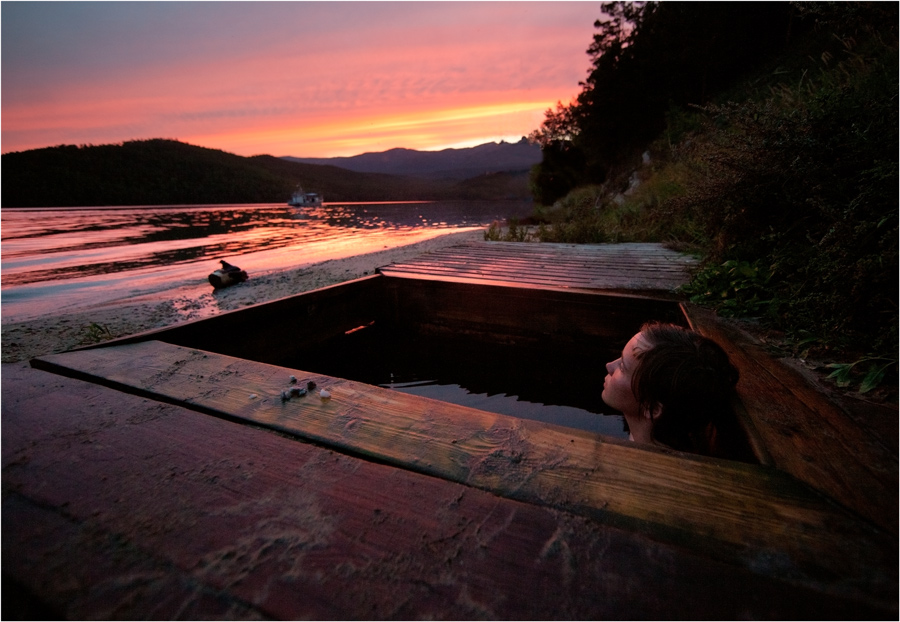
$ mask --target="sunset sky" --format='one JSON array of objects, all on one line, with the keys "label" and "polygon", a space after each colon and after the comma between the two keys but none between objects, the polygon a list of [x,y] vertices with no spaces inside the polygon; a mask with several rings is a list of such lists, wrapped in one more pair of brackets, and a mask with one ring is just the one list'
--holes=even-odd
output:
[{"label": "sunset sky", "polygon": [[244,155],[335,157],[402,147],[424,150],[469,146],[499,140],[515,141],[540,126],[544,111],[575,96],[590,64],[586,53],[600,12],[599,3],[589,2],[24,2],[3,2],[0,6],[2,29],[2,153],[63,144],[104,144],[136,139],[169,138]]}]

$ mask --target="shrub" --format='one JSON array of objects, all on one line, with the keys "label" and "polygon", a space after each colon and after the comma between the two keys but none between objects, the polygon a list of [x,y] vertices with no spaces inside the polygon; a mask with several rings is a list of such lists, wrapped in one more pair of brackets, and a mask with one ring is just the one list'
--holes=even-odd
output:
[{"label": "shrub", "polygon": [[832,343],[874,352],[895,352],[897,343],[898,224],[897,131],[896,99],[898,66],[896,49],[884,45],[872,56],[850,48],[844,61],[822,71],[817,79],[790,87],[780,86],[763,102],[748,101],[706,107],[708,140],[696,143],[692,153],[699,181],[686,196],[674,200],[673,209],[702,211],[710,247],[710,262],[757,261],[769,266],[775,277],[770,281],[772,304],[766,315],[776,326],[787,330],[808,329]]}]

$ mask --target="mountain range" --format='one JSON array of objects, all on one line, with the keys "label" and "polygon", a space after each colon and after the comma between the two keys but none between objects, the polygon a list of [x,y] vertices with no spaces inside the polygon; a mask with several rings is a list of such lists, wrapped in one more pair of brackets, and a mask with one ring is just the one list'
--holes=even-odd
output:
[{"label": "mountain range", "polygon": [[424,152],[398,148],[382,154],[365,154],[351,158],[318,159],[316,164],[268,155],[246,157],[171,140],[151,139],[112,145],[63,145],[2,155],[2,206],[7,207],[38,207],[285,202],[299,183],[306,191],[322,193],[327,201],[481,200],[530,199],[529,172],[532,162],[522,155],[538,148],[525,144],[491,143],[474,148]]},{"label": "mountain range", "polygon": [[450,148],[438,151],[420,151],[402,148],[391,149],[383,152],[371,152],[349,157],[319,158],[302,158],[283,155],[284,160],[306,164],[329,165],[361,173],[375,173],[431,179],[462,180],[488,174],[508,172],[524,172],[542,161],[541,151],[539,145],[531,144],[523,137],[519,142],[509,143],[504,141],[487,143],[469,148]]}]

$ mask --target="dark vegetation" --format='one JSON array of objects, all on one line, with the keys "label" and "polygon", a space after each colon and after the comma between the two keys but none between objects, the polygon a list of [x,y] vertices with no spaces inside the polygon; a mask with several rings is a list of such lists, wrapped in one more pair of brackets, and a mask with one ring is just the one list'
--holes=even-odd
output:
[{"label": "dark vegetation", "polygon": [[547,113],[544,125],[530,137],[543,146],[543,161],[531,173],[539,226],[491,233],[492,237],[568,242],[652,241],[667,243],[702,256],[703,266],[686,290],[693,301],[714,306],[720,314],[756,319],[768,330],[783,334],[794,355],[832,362],[828,367],[839,384],[870,390],[886,377],[896,384],[898,301],[898,88],[897,3],[604,3],[610,21],[595,23],[599,30],[588,52],[594,65],[578,99]]},{"label": "dark vegetation", "polygon": [[306,191],[323,193],[327,201],[375,201],[477,199],[521,199],[529,197],[527,172],[480,175],[466,180],[433,180],[384,174],[355,172],[333,166],[298,163],[266,155],[245,157],[170,140],[155,139],[128,142],[118,145],[83,146],[65,145],[2,155],[2,204],[6,207],[42,207],[286,202],[296,185],[301,184]]}]

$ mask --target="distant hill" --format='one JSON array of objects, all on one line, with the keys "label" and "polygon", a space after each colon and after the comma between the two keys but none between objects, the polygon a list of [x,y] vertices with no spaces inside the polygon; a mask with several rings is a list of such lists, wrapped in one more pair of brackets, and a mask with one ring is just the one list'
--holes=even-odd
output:
[{"label": "distant hill", "polygon": [[41,207],[286,202],[294,188],[300,183],[306,191],[323,193],[326,201],[382,201],[472,199],[530,199],[527,175],[506,173],[483,176],[461,181],[407,177],[368,172],[357,172],[332,166],[293,162],[267,155],[246,157],[171,140],[153,139],[127,142],[119,145],[82,146],[68,145],[5,154],[0,157],[2,168],[2,206],[7,207]]},{"label": "distant hill", "polygon": [[284,156],[285,160],[300,163],[337,166],[351,171],[409,176],[427,179],[451,179],[460,180],[492,173],[529,171],[532,166],[541,162],[541,151],[538,145],[530,144],[524,138],[516,143],[487,143],[472,148],[448,149],[433,152],[398,148],[376,153],[367,153],[350,157],[322,158],[303,158]]}]

